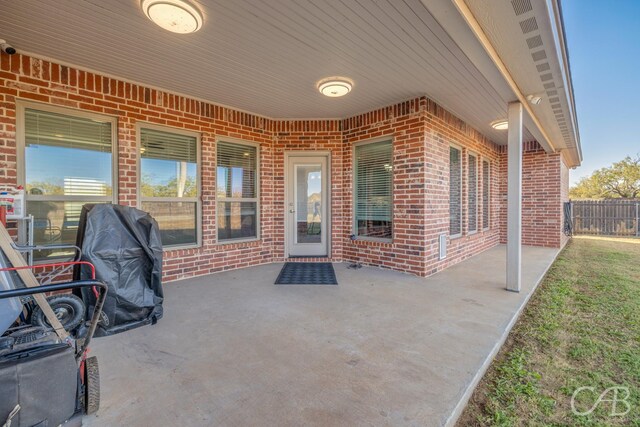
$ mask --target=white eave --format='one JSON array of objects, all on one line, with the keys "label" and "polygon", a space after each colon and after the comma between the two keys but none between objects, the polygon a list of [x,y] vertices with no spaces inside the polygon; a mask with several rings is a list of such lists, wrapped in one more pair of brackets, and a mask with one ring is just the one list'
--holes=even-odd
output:
[{"label": "white eave", "polygon": [[[446,22],[445,27],[455,40],[489,80],[495,80],[496,69],[509,88],[511,96],[502,89],[502,95],[510,101],[520,101],[525,103],[525,125],[529,131],[547,151],[562,153],[568,166],[573,167],[581,163],[582,157],[569,63],[559,0],[534,1],[530,0],[468,0],[430,1],[422,0],[440,23]],[[469,40],[469,36],[460,27],[460,17],[473,33],[478,43]],[[530,95],[542,96],[542,102],[538,105],[531,104],[525,99]],[[487,64],[487,59],[477,53],[477,43],[492,61],[493,66]],[[459,17],[450,11],[452,3],[457,10]],[[494,87],[501,88],[500,83],[493,82]]]},{"label": "white eave", "polygon": [[[549,152],[561,151],[569,166],[579,165],[581,158],[569,70],[558,0],[384,0],[373,2],[316,0],[312,2],[241,0],[196,1],[205,18],[202,29],[191,35],[176,35],[154,25],[141,11],[139,1],[125,0],[62,2],[55,0],[0,1],[0,37],[10,40],[19,52],[199,99],[272,118],[344,118],[419,96],[426,95],[498,144],[507,144],[506,132],[493,129],[490,122],[506,118],[508,103],[539,92],[545,96],[540,106],[525,105],[524,140],[536,140]],[[338,75],[354,80],[354,91],[341,99],[328,99],[317,92],[316,83],[323,78]],[[537,28],[529,30],[526,23],[535,21]],[[544,50],[545,59],[531,57]],[[465,17],[460,6],[471,12]]]}]

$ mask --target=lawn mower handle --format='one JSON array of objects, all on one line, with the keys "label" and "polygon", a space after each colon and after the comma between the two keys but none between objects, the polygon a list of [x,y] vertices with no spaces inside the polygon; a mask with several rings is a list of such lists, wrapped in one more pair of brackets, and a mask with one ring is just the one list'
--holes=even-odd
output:
[{"label": "lawn mower handle", "polygon": [[86,337],[82,344],[83,350],[87,348],[99,321],[103,306],[105,301],[108,288],[105,283],[95,280],[81,280],[71,282],[43,285],[38,287],[14,289],[0,291],[0,299],[19,297],[36,294],[89,287],[96,287],[100,289],[99,295],[97,299]]}]

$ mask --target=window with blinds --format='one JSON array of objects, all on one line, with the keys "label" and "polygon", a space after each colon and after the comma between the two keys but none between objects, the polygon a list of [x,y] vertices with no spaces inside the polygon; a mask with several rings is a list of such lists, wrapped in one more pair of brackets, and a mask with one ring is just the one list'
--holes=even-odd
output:
[{"label": "window with blinds", "polygon": [[139,131],[140,171],[140,186],[141,208],[151,214],[157,221],[160,229],[163,246],[172,247],[194,246],[199,243],[200,228],[199,221],[199,184],[198,139],[194,134],[175,131],[167,131],[154,128],[140,127]]},{"label": "window with blinds", "polygon": [[482,228],[487,230],[490,226],[490,164],[488,160],[483,160],[482,163]]},{"label": "window with blinds", "polygon": [[478,207],[478,170],[477,157],[469,153],[468,158],[468,232],[473,233],[477,231],[478,213],[477,215]]},{"label": "window with blinds", "polygon": [[258,224],[259,220],[258,209],[259,196],[258,191],[258,164],[259,158],[257,146],[246,144],[219,141],[217,145],[217,167],[216,180],[218,241],[249,240],[258,238]]},{"label": "window with blinds", "polygon": [[450,226],[450,237],[456,237],[462,235],[462,163],[461,150],[454,147],[450,147],[449,194]]},{"label": "window with blinds", "polygon": [[355,235],[362,237],[384,239],[392,239],[393,207],[393,164],[392,141],[385,141],[365,144],[356,146],[354,152],[354,221]]},{"label": "window with blinds", "polygon": [[[113,203],[114,193],[114,153],[115,149],[114,134],[117,122],[114,118],[55,107],[32,108],[18,104],[20,122],[16,124],[23,129],[24,137],[22,142],[24,165],[27,213],[34,216],[34,244],[75,244],[80,213],[83,205],[89,203]],[[68,255],[58,250],[34,252],[34,259],[39,261]]]}]

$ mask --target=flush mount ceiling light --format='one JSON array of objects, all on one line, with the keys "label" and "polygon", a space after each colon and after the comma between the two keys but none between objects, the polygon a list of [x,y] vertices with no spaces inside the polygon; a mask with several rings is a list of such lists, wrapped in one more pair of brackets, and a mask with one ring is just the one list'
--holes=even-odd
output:
[{"label": "flush mount ceiling light", "polygon": [[203,21],[202,14],[196,8],[186,1],[182,0],[142,0],[141,5],[143,11],[149,19],[159,26],[167,30],[175,33],[184,34],[196,32],[202,27]]},{"label": "flush mount ceiling light", "polygon": [[353,82],[347,78],[341,77],[331,77],[320,81],[317,86],[319,91],[324,95],[330,97],[339,97],[343,96],[347,94],[351,91],[353,86]]},{"label": "flush mount ceiling light", "polygon": [[506,120],[498,120],[493,122],[492,121],[491,125],[494,129],[499,130],[504,130],[508,129],[508,121]]}]

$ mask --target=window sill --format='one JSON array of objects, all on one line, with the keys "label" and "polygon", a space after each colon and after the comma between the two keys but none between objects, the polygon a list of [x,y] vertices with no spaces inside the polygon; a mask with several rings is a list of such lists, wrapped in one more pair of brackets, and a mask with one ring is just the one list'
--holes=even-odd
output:
[{"label": "window sill", "polygon": [[219,241],[217,241],[215,245],[218,246],[231,245],[238,244],[251,243],[258,242],[262,239],[258,238],[249,238],[245,239],[231,239]]},{"label": "window sill", "polygon": [[394,239],[378,238],[362,236],[356,236],[356,240],[353,242],[355,243],[359,242],[357,241],[364,242],[374,243],[387,244],[392,244]]},{"label": "window sill", "polygon": [[456,240],[462,238],[462,234],[457,234],[455,235],[451,235],[449,236],[451,241]]},{"label": "window sill", "polygon": [[192,244],[190,245],[180,245],[163,247],[163,252],[169,252],[173,251],[182,250],[197,249],[202,247],[202,245],[200,244]]}]

